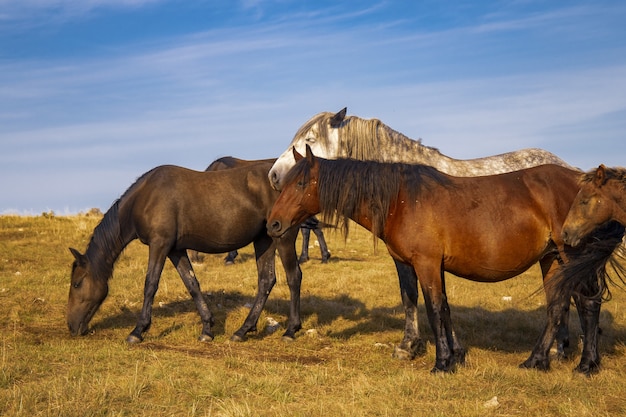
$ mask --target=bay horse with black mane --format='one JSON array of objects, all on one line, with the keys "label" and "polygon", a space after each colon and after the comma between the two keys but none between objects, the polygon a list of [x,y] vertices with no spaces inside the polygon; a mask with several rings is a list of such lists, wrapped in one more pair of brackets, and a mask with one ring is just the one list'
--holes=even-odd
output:
[{"label": "bay horse with black mane", "polygon": [[[494,282],[514,278],[538,261],[546,284],[562,263],[577,255],[578,249],[566,246],[561,237],[562,224],[578,189],[579,172],[556,165],[545,165],[511,173],[481,177],[452,177],[425,165],[390,164],[347,159],[327,160],[315,157],[308,146],[305,159],[294,150],[294,159],[299,160],[285,178],[283,189],[268,218],[268,232],[275,237],[280,237],[305,218],[321,212],[325,221],[337,224],[342,221],[347,232],[348,218],[366,228],[383,241],[394,260],[412,266],[416,273],[423,292],[430,325],[435,336],[436,360],[433,371],[452,371],[456,363],[464,363],[465,351],[454,334],[445,288],[444,271],[473,281]],[[570,295],[553,292],[548,285],[544,285],[548,303],[548,321],[530,356],[521,366],[548,369],[550,348],[569,305]],[[585,333],[585,340],[578,371],[588,373],[596,371],[600,360],[597,343],[600,306],[596,302],[576,297],[577,304]],[[617,225],[619,229],[611,235],[615,245],[619,245],[625,227]]]},{"label": "bay horse with black mane", "polygon": [[[413,139],[394,129],[377,119],[367,119],[352,115],[347,116],[347,107],[337,112],[322,112],[312,117],[299,128],[289,145],[272,166],[268,176],[274,188],[281,190],[284,176],[295,163],[292,153],[292,148],[304,155],[305,146],[310,146],[315,155],[326,159],[349,158],[367,161],[408,163],[429,165],[446,174],[461,177],[470,177],[492,175],[524,169],[545,164],[555,164],[574,169],[570,165],[554,154],[543,149],[529,148],[473,159],[456,159],[441,153],[437,148],[424,145],[421,139]],[[394,356],[403,359],[411,359],[423,351],[418,335],[417,320],[417,306],[418,294],[417,287],[405,286],[415,282],[415,274],[412,268],[394,260],[400,283],[400,289],[405,311],[405,336],[400,344],[395,347]],[[560,327],[556,342],[557,353],[561,357],[566,356],[565,349],[569,344],[568,323],[566,319]]]},{"label": "bay horse with black mane", "polygon": [[144,174],[111,206],[95,229],[84,254],[75,249],[69,248],[75,259],[72,268],[67,314],[67,324],[72,335],[87,334],[90,321],[108,294],[108,282],[113,272],[114,264],[124,248],[133,240],[138,239],[149,247],[148,267],[145,282],[143,306],[135,328],[126,339],[130,343],[140,342],[151,323],[152,306],[166,258],[172,262],[194,301],[202,321],[201,341],[213,340],[213,317],[202,294],[186,250],[190,249],[208,253],[224,253],[253,243],[258,271],[258,288],[254,302],[244,323],[230,339],[237,341],[244,340],[247,333],[256,329],[258,319],[276,279],[275,254],[277,249],[284,268],[291,295],[289,315],[284,338],[292,339],[301,327],[300,310],[300,290],[302,276],[295,249],[297,227],[280,238],[271,238],[266,232],[266,219],[278,195],[266,179],[271,163],[261,162],[244,167],[212,172],[195,171],[171,165],[158,167]]}]

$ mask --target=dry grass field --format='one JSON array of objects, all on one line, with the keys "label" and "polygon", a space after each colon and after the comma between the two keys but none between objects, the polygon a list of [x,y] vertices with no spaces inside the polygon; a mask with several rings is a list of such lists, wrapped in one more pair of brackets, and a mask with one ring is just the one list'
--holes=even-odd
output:
[{"label": "dry grass field", "polygon": [[[271,332],[267,322],[285,323],[288,306],[288,290],[282,270],[259,323],[259,331],[242,344],[228,341],[245,317],[256,288],[256,272],[251,247],[242,249],[234,266],[224,267],[221,255],[206,255],[203,263],[194,266],[206,298],[216,317],[216,340],[205,345],[197,341],[201,324],[193,303],[171,264],[166,266],[155,302],[152,327],[143,343],[129,347],[125,342],[142,304],[147,248],[133,241],[118,260],[107,298],[92,322],[93,331],[88,336],[71,338],[64,320],[72,257],[67,247],[72,246],[83,252],[99,216],[58,217],[51,214],[33,217],[0,216],[0,415],[15,416],[415,416],[611,416],[626,415],[626,331],[625,292],[615,288],[613,300],[603,306],[601,348],[604,362],[600,373],[588,378],[572,372],[579,358],[579,349],[574,342],[570,360],[553,361],[550,372],[518,369],[518,365],[528,356],[544,324],[545,300],[542,293],[534,294],[541,284],[537,267],[511,280],[495,284],[480,284],[450,276],[446,279],[452,315],[460,339],[468,350],[466,365],[453,374],[434,375],[429,372],[434,363],[434,348],[423,305],[420,298],[420,324],[423,337],[428,341],[426,354],[408,363],[391,358],[393,345],[402,339],[403,316],[395,270],[383,244],[374,249],[370,233],[355,226],[346,241],[338,232],[326,232],[332,256],[331,263],[321,264],[318,248],[311,249],[311,261],[303,265],[302,310],[304,327],[293,344],[281,341],[281,331]],[[571,338],[576,342],[580,332],[575,310],[571,313]]]}]

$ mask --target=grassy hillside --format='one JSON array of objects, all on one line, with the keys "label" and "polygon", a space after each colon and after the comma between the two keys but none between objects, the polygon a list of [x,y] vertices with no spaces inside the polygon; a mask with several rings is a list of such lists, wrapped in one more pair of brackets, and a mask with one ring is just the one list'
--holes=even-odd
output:
[{"label": "grassy hillside", "polygon": [[[83,251],[100,216],[45,217],[0,216],[0,415],[106,416],[110,415],[239,416],[456,416],[614,416],[626,413],[626,319],[624,290],[614,290],[614,299],[605,305],[601,315],[603,368],[600,374],[587,378],[571,372],[579,359],[579,349],[574,342],[571,359],[553,363],[550,372],[517,369],[529,354],[543,326],[545,315],[544,294],[533,295],[541,285],[538,268],[499,284],[480,284],[449,276],[447,286],[454,324],[468,352],[466,365],[451,375],[431,375],[435,347],[420,298],[420,327],[427,344],[427,354],[408,363],[391,358],[393,345],[402,339],[403,317],[395,268],[383,245],[374,250],[369,232],[354,226],[347,241],[338,233],[326,232],[333,260],[321,265],[318,247],[311,249],[311,261],[303,265],[302,311],[304,328],[292,344],[281,341],[281,330],[271,333],[266,323],[275,320],[284,325],[288,309],[288,290],[282,269],[259,324],[259,331],[243,343],[231,343],[228,338],[242,324],[256,289],[256,270],[251,247],[242,250],[234,266],[224,267],[221,255],[206,255],[203,263],[194,266],[207,300],[216,316],[216,340],[205,345],[195,341],[201,330],[198,313],[173,267],[167,264],[156,296],[152,328],[141,345],[129,346],[123,341],[134,326],[143,299],[143,284],[147,263],[147,247],[134,241],[118,259],[108,297],[92,321],[93,331],[88,336],[71,338],[64,320],[72,257],[67,248],[71,246]],[[575,311],[571,315],[572,340],[576,341],[580,332]]]}]

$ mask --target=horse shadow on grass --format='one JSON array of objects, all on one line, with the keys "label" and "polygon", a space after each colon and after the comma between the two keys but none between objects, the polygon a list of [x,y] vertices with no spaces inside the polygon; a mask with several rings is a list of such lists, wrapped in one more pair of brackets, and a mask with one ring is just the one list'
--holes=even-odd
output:
[{"label": "horse shadow on grass", "polygon": [[[452,321],[461,343],[468,349],[472,347],[514,353],[532,350],[546,323],[545,305],[529,311],[512,308],[499,311],[493,311],[480,307],[455,306],[451,304]],[[325,337],[347,340],[359,334],[374,334],[390,330],[398,332],[397,344],[401,341],[404,327],[403,308],[401,304],[389,307],[367,308],[364,303],[346,294],[339,294],[333,297],[323,297],[308,295],[301,297],[301,312],[303,322],[315,315],[314,327],[331,327],[330,331],[324,333]],[[203,293],[215,319],[214,332],[216,336],[226,335],[225,322],[230,313],[252,304],[254,297],[237,292],[216,291]],[[606,353],[614,353],[618,345],[626,342],[626,326],[615,324],[615,319],[610,312],[602,310],[600,320],[601,329],[600,348]],[[139,308],[132,310],[123,306],[118,313],[102,318],[94,323],[94,328],[128,328],[129,333],[136,324]],[[162,304],[153,310],[153,322],[185,313],[197,313],[194,303],[189,299]],[[289,299],[274,299],[270,297],[264,309],[265,315],[281,317],[280,324],[284,326],[289,309]],[[580,350],[577,346],[581,331],[576,311],[573,307],[569,317],[571,351]],[[420,304],[418,310],[418,321],[422,338],[432,344],[433,338],[424,306]],[[160,338],[177,331],[188,324],[179,321],[154,336]],[[265,323],[259,321],[258,332],[249,334],[250,339],[261,339],[269,335],[264,331]],[[332,324],[339,319],[343,320],[341,330],[333,331]],[[243,323],[243,314],[240,323],[235,323],[237,327]]]}]

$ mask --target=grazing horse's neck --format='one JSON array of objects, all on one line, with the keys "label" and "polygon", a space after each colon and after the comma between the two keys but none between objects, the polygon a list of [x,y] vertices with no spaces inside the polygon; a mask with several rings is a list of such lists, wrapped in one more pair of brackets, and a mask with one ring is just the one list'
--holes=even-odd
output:
[{"label": "grazing horse's neck", "polygon": [[612,199],[615,205],[614,213],[614,219],[626,227],[626,198],[625,189],[626,185],[622,183],[618,183],[615,187],[610,188],[611,192],[610,198]]},{"label": "grazing horse's neck", "polygon": [[[131,241],[135,239],[130,227],[121,227],[120,222],[120,217],[118,212],[119,204],[119,199],[113,205],[105,214],[102,220],[95,228],[85,254],[91,264],[92,273],[100,279],[107,280],[111,277],[114,264],[123,250]],[[122,234],[122,229],[126,232]]]}]

